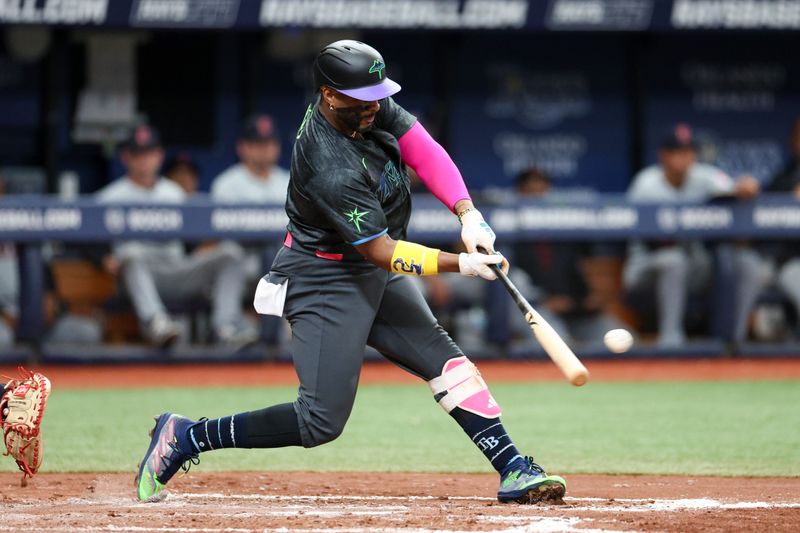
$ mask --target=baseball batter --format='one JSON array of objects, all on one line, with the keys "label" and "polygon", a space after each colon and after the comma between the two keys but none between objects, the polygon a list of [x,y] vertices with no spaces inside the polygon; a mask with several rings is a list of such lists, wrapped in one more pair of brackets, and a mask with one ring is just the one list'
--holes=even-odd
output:
[{"label": "baseball batter", "polygon": [[[529,457],[521,455],[500,420],[501,411],[477,369],[439,325],[410,277],[452,272],[495,280],[489,264],[509,266],[501,255],[477,253],[478,247],[494,251],[495,235],[471,201],[461,175],[442,147],[432,139],[420,123],[391,98],[401,87],[387,77],[384,59],[373,47],[347,39],[330,44],[317,55],[313,65],[316,97],[307,109],[297,133],[292,158],[286,210],[290,221],[285,241],[268,274],[259,283],[254,303],[258,312],[285,316],[291,324],[293,360],[300,382],[297,401],[212,420],[192,420],[169,412],[159,416],[137,475],[137,497],[144,502],[157,499],[175,473],[198,462],[200,453],[226,448],[314,447],[334,440],[342,433],[354,402],[365,346],[370,345],[391,361],[428,382],[435,400],[463,429],[500,475],[499,501],[527,503],[561,499],[567,486],[563,478],[549,475]],[[411,210],[410,187],[405,165],[413,168],[433,194],[459,218],[467,253],[452,254],[404,240]]]}]

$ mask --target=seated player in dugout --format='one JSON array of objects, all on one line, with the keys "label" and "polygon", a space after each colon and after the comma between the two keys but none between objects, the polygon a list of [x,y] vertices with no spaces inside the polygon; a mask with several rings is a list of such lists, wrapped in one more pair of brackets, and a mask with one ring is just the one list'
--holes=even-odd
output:
[{"label": "seated player in dugout", "polygon": [[[494,280],[493,264],[508,270],[508,263],[494,251],[495,234],[472,203],[462,177],[450,157],[417,120],[391,98],[401,87],[388,77],[383,58],[372,46],[346,39],[326,46],[315,58],[313,68],[316,96],[308,108],[296,134],[286,208],[289,220],[288,233],[269,273],[258,283],[254,304],[258,312],[285,316],[291,324],[293,360],[300,382],[297,401],[215,419],[195,421],[169,412],[158,416],[137,475],[137,498],[143,501],[158,500],[175,472],[198,462],[200,453],[226,448],[314,447],[332,441],[341,434],[353,407],[365,346],[370,345],[389,360],[428,383],[435,400],[456,421],[501,476],[497,498],[502,502],[530,503],[561,500],[567,485],[562,477],[548,475],[532,458],[521,455],[500,419],[501,411],[477,369],[437,322],[411,278],[453,272]],[[414,169],[429,189],[460,220],[466,253],[452,254],[404,240],[412,206],[405,163]]]},{"label": "seated player in dugout", "polygon": [[[623,285],[626,291],[655,291],[658,322],[658,346],[671,349],[687,342],[684,321],[688,298],[691,293],[701,293],[711,285],[713,273],[712,257],[702,241],[688,239],[631,240],[628,247],[628,257],[623,270]],[[744,201],[755,198],[760,192],[760,184],[754,176],[744,175],[734,179],[721,169],[698,161],[698,144],[689,125],[679,122],[664,138],[658,152],[658,162],[643,169],[635,175],[627,193],[628,200],[634,203],[649,203],[670,204],[678,202],[706,202],[716,198],[729,197]],[[758,253],[744,243],[736,243],[732,256],[732,271],[734,278],[733,341],[740,342],[746,339],[749,316],[757,297],[767,280],[768,272]]]},{"label": "seated player in dugout", "polygon": [[[216,202],[228,204],[272,204],[281,206],[285,204],[289,179],[289,171],[278,165],[281,152],[281,142],[279,133],[272,117],[265,114],[257,114],[247,118],[242,124],[236,145],[237,163],[228,168],[213,180],[210,193],[212,199]],[[268,268],[271,254],[274,243],[247,243],[241,248],[244,256],[244,266],[248,281],[255,285]],[[281,244],[277,241],[275,247]]]},{"label": "seated player in dugout", "polygon": [[[187,254],[183,243],[177,240],[167,241],[127,240],[113,243],[112,252],[103,259],[104,268],[113,275],[120,275],[126,291],[131,300],[144,336],[153,346],[170,347],[179,337],[180,329],[168,311],[168,304],[181,304],[199,298],[208,298],[211,303],[211,324],[216,344],[231,352],[255,342],[258,337],[257,331],[242,317],[240,304],[245,284],[245,274],[241,264],[242,257],[240,249],[222,244],[211,248],[197,248],[192,254]],[[121,147],[120,156],[127,173],[96,193],[97,202],[105,204],[135,204],[176,205],[186,202],[187,193],[173,181],[161,177],[160,170],[165,155],[158,131],[149,125],[140,125],[132,131],[130,137]]]}]

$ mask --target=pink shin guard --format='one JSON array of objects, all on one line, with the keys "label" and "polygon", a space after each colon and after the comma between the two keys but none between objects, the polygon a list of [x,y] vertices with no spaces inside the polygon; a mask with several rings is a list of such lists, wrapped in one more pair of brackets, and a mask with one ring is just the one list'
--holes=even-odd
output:
[{"label": "pink shin guard", "polygon": [[482,417],[490,419],[500,417],[501,409],[490,393],[486,383],[473,363],[465,355],[447,361],[443,368],[442,375],[429,381],[430,386],[434,396],[444,392],[448,392],[438,402],[448,414],[457,407]]},{"label": "pink shin guard", "polygon": [[430,135],[421,124],[417,121],[408,132],[398,139],[402,159],[417,173],[430,192],[453,212],[457,201],[470,198],[465,183],[457,167],[445,150]]}]

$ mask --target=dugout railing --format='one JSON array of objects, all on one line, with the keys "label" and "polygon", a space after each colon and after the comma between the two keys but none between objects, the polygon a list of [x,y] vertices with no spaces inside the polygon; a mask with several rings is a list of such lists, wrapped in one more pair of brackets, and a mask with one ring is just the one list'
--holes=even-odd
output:
[{"label": "dugout railing", "polygon": [[[623,243],[633,239],[697,239],[709,242],[715,252],[716,266],[709,308],[713,316],[710,340],[666,352],[639,346],[638,355],[678,355],[709,356],[736,353],[760,355],[800,355],[797,345],[731,345],[733,302],[737,291],[727,264],[730,245],[744,241],[800,241],[800,203],[790,197],[766,195],[751,203],[724,199],[707,204],[630,204],[623,196],[599,194],[576,201],[515,201],[478,205],[498,236],[498,250],[510,251],[513,241],[541,239]],[[57,359],[59,352],[49,350],[41,344],[45,327],[43,300],[46,285],[44,247],[47,242],[58,242],[66,246],[79,243],[105,243],[128,239],[162,240],[178,238],[187,242],[227,239],[277,246],[283,240],[287,220],[283,206],[215,204],[202,197],[181,205],[99,205],[90,198],[68,203],[49,197],[7,197],[0,202],[0,242],[14,242],[19,260],[20,286],[17,336],[19,347],[5,354],[6,360],[34,357]],[[446,246],[458,240],[459,230],[457,219],[433,199],[423,195],[414,197],[414,211],[409,227],[409,239]],[[487,293],[488,337],[497,346],[508,342],[508,308],[502,288],[492,286]],[[93,353],[101,360],[105,352],[124,360],[153,357],[153,350],[128,345],[123,348],[81,348],[80,353]],[[537,356],[535,348],[516,356]],[[206,348],[198,357],[208,357],[214,349]]]}]

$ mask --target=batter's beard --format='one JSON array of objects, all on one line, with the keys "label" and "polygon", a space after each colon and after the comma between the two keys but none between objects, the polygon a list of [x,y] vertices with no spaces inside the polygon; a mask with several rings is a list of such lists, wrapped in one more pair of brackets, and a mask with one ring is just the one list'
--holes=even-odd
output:
[{"label": "batter's beard", "polygon": [[364,106],[350,106],[352,107],[336,108],[335,112],[340,122],[351,131],[362,133],[369,131],[373,126],[375,124],[370,124],[365,127],[359,127],[363,118]]}]

